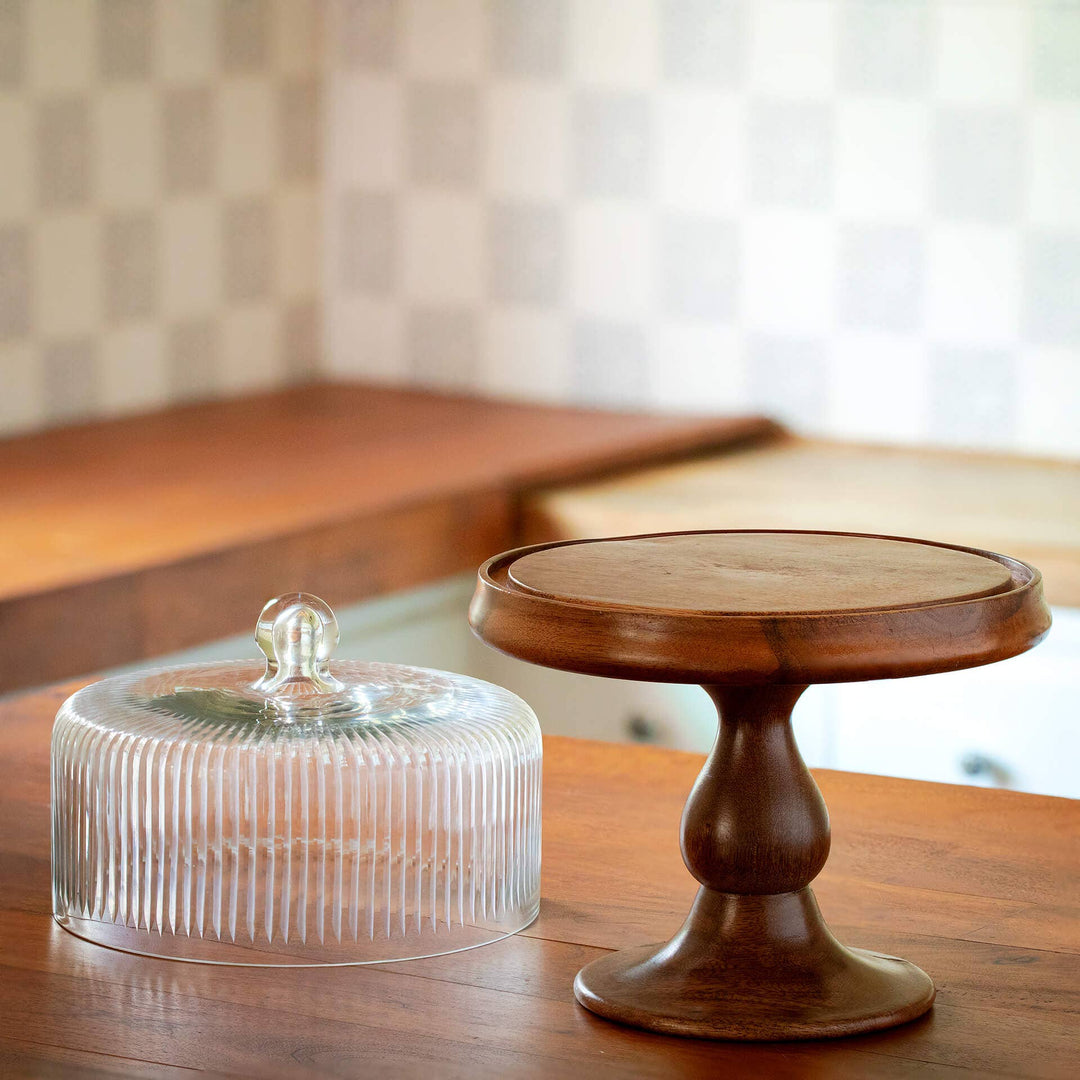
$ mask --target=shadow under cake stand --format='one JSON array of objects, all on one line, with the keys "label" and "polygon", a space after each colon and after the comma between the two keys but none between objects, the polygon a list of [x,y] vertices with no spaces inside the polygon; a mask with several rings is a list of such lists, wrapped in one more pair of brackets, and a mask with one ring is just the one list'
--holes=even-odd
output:
[{"label": "shadow under cake stand", "polygon": [[893,678],[953,670],[1002,660],[1032,647],[1051,624],[1038,570],[1003,555],[924,541],[840,533],[763,531],[712,531],[546,544],[503,553],[482,566],[469,620],[483,641],[510,655],[549,667],[600,676],[703,685],[721,714],[717,740],[687,802],[681,825],[682,857],[701,887],[683,928],[668,943],[615,952],[584,967],[575,980],[575,996],[590,1010],[614,1021],[678,1035],[755,1040],[832,1037],[884,1028],[914,1019],[930,1007],[936,990],[924,971],[904,960],[839,944],[823,920],[809,884],[825,864],[830,846],[829,817],[821,795],[797,748],[790,721],[793,705],[809,684]]}]

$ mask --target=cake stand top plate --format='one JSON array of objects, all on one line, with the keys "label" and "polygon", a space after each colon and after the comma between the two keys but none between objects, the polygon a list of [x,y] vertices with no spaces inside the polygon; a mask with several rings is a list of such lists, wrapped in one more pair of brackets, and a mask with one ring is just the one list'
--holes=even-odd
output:
[{"label": "cake stand top plate", "polygon": [[919,540],[843,533],[740,530],[674,533],[539,545],[498,555],[482,566],[469,620],[480,637],[503,652],[547,666],[592,674],[657,681],[741,684],[834,682],[924,674],[994,662],[1027,650],[1045,635],[1050,622],[1037,569],[995,553]]}]

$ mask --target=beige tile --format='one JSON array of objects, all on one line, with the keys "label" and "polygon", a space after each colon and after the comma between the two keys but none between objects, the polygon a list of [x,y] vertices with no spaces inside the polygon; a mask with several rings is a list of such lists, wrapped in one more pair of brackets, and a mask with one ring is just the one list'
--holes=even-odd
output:
[{"label": "beige tile", "polygon": [[0,6],[0,88],[13,88],[19,86],[25,77],[26,61],[26,0],[10,0]]},{"label": "beige tile", "polygon": [[267,388],[282,382],[285,371],[280,341],[279,313],[274,305],[267,303],[229,310],[222,318],[222,353],[221,380],[223,388],[230,392],[241,392]]},{"label": "beige tile", "polygon": [[411,373],[406,366],[403,350],[403,319],[399,303],[392,298],[356,296],[335,298],[327,313],[327,352],[323,365],[328,374],[393,382],[407,381]]},{"label": "beige tile", "polygon": [[167,327],[165,346],[170,400],[195,400],[213,396],[220,389],[221,345],[221,332],[217,321],[208,318],[183,321]]},{"label": "beige tile", "polygon": [[32,260],[35,298],[35,329],[40,336],[50,338],[74,337],[98,331],[102,322],[100,243],[101,223],[97,215],[90,212],[52,216],[40,222],[35,229]]},{"label": "beige tile", "polygon": [[565,400],[571,387],[569,342],[565,317],[561,311],[539,310],[523,306],[505,306],[489,309],[485,325],[483,388],[498,395],[523,396],[551,401]]},{"label": "beige tile", "polygon": [[231,73],[257,70],[266,64],[270,46],[272,4],[267,0],[219,0],[221,49],[223,70]]},{"label": "beige tile", "polygon": [[58,423],[71,422],[86,419],[96,414],[100,406],[99,395],[97,341],[90,336],[44,343],[41,354],[41,397],[44,411],[48,421]]},{"label": "beige tile", "polygon": [[318,301],[312,298],[293,302],[283,308],[281,316],[281,345],[284,373],[291,381],[305,381],[320,371],[322,358],[322,310]]},{"label": "beige tile", "polygon": [[400,81],[390,77],[363,75],[348,75],[335,81],[327,104],[329,172],[334,181],[346,186],[388,187],[398,182],[402,174],[403,140],[403,102]]},{"label": "beige tile", "polygon": [[158,4],[156,55],[158,70],[165,81],[191,83],[204,81],[214,76],[218,69],[218,29],[219,7],[218,0],[183,0]]},{"label": "beige tile", "polygon": [[151,213],[138,212],[133,214],[109,216],[104,223],[103,267],[105,282],[105,314],[110,321],[117,322],[149,317],[155,313],[157,305],[159,253],[158,248],[157,221]]},{"label": "beige tile", "polygon": [[272,17],[273,63],[277,71],[292,76],[299,76],[319,73],[324,35],[326,31],[325,20],[327,5],[321,0],[274,0]]},{"label": "beige tile", "polygon": [[320,290],[322,247],[320,201],[317,193],[307,187],[281,191],[274,198],[276,239],[274,254],[276,269],[276,291],[278,295],[291,298],[305,297],[317,294]]},{"label": "beige tile", "polygon": [[208,189],[214,184],[216,173],[216,134],[219,129],[218,109],[219,103],[209,87],[182,87],[166,90],[162,96],[163,175],[165,191],[171,194],[192,193]]},{"label": "beige tile", "polygon": [[319,176],[322,156],[323,134],[320,86],[316,78],[287,80],[278,86],[278,147],[280,156],[279,176],[286,181],[314,180]]},{"label": "beige tile", "polygon": [[144,0],[99,0],[97,7],[98,51],[100,71],[105,80],[145,79],[151,75],[153,57],[155,5]]},{"label": "beige tile", "polygon": [[169,399],[169,374],[165,349],[165,332],[160,324],[148,322],[130,324],[102,336],[99,358],[99,390],[102,407],[109,412],[130,412],[154,409],[167,403]]},{"label": "beige tile", "polygon": [[83,205],[90,200],[92,182],[90,116],[89,101],[85,96],[67,95],[40,101],[36,109],[36,189],[40,206],[49,210]]},{"label": "beige tile", "polygon": [[1,95],[0,100],[0,147],[3,151],[4,162],[0,170],[0,223],[23,220],[30,214],[34,201],[34,190],[31,127],[31,109],[25,101],[13,95]]},{"label": "beige tile", "polygon": [[31,0],[26,9],[29,60],[28,71],[30,85],[43,93],[58,93],[84,89],[92,85],[96,72],[95,6],[92,0]]},{"label": "beige tile", "polygon": [[487,20],[484,0],[408,0],[404,5],[404,65],[408,72],[426,79],[475,77],[482,73],[487,53]]},{"label": "beige tile", "polygon": [[0,434],[7,435],[40,427],[45,419],[45,411],[41,399],[41,384],[38,354],[36,348],[27,341],[0,343],[0,383],[3,387],[3,392],[0,396]]},{"label": "beige tile", "polygon": [[148,206],[157,201],[161,189],[161,119],[156,89],[148,85],[132,83],[103,89],[95,98],[95,122],[97,146],[94,155],[98,199],[106,208],[123,209]]},{"label": "beige tile", "polygon": [[275,182],[278,160],[276,103],[274,91],[268,80],[257,78],[234,78],[221,83],[218,93],[220,121],[217,136],[217,150],[220,190],[230,195],[257,193],[268,190]]},{"label": "beige tile", "polygon": [[31,307],[32,283],[30,230],[28,226],[14,224],[0,227],[0,342],[28,336],[31,325]]},{"label": "beige tile", "polygon": [[161,215],[162,310],[166,316],[190,317],[212,313],[220,306],[222,297],[221,274],[222,261],[219,207],[216,199],[189,198],[166,203]]},{"label": "beige tile", "polygon": [[402,209],[402,258],[405,295],[431,306],[478,302],[484,294],[486,276],[483,252],[483,219],[479,199],[463,195],[426,193],[413,195]]},{"label": "beige tile", "polygon": [[230,199],[222,208],[222,234],[224,265],[224,290],[226,301],[231,304],[267,298],[271,291],[274,268],[274,223],[271,203],[269,198]]},{"label": "beige tile", "polygon": [[567,139],[569,116],[565,92],[558,86],[521,80],[517,81],[501,80],[492,84],[485,95],[486,122],[488,135],[486,141],[486,176],[488,189],[496,194],[526,198],[553,199],[562,197],[566,191],[568,174]]},{"label": "beige tile", "polygon": [[441,388],[465,390],[476,382],[478,374],[483,370],[482,343],[478,312],[470,307],[440,307],[417,307],[409,311],[406,322],[406,346],[411,374],[423,385]]}]

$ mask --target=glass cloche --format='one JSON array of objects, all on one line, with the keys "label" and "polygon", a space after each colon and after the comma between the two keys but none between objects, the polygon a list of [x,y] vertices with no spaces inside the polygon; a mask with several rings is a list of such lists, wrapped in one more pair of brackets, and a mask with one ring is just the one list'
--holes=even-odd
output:
[{"label": "glass cloche", "polygon": [[333,611],[317,597],[296,593],[271,600],[259,617],[255,636],[267,662],[192,665],[123,675],[92,684],[67,699],[57,715],[52,741],[53,905],[56,921],[82,938],[129,951],[191,961],[266,965],[359,964],[441,954],[480,945],[521,930],[536,917],[539,905],[542,747],[537,718],[522,700],[502,688],[460,675],[390,664],[329,660],[339,636]]}]

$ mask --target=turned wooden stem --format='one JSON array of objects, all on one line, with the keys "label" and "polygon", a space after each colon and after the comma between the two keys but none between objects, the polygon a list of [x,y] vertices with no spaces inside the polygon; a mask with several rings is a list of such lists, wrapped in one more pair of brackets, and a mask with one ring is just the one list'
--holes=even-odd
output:
[{"label": "turned wooden stem", "polygon": [[716,742],[690,796],[682,818],[682,853],[688,869],[703,886],[716,892],[753,895],[794,892],[808,885],[824,866],[830,849],[829,819],[825,803],[798,750],[791,724],[792,707],[807,686],[774,685],[753,687],[704,686],[718,707],[720,722]]}]

